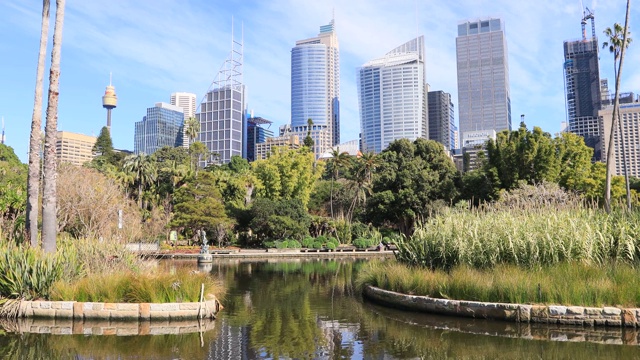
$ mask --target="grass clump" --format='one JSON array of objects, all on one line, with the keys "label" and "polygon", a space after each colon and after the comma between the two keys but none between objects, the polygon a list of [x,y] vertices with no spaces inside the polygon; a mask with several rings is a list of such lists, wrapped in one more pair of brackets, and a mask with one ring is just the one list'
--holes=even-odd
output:
[{"label": "grass clump", "polygon": [[133,272],[90,275],[72,283],[60,281],[55,284],[52,291],[51,299],[60,301],[103,302],[148,303],[189,302],[200,302],[201,283],[205,285],[205,294],[216,294],[219,298],[222,294],[223,288],[220,282],[211,277],[208,273],[196,273],[183,270],[173,273],[137,273]]},{"label": "grass clump", "polygon": [[423,295],[440,298],[475,301],[532,304],[556,304],[580,306],[609,306],[636,307],[640,306],[640,270],[628,264],[613,264],[599,265],[571,262],[560,263],[536,268],[525,268],[510,264],[502,264],[490,269],[479,269],[464,265],[445,271],[408,266],[395,261],[377,261],[366,264],[358,274],[356,282],[361,287],[368,284],[392,291],[416,295]]}]

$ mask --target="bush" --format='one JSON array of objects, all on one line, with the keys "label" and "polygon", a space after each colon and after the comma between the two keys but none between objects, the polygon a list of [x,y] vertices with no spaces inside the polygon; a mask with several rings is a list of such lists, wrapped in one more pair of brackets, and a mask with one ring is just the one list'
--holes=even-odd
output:
[{"label": "bush", "polygon": [[282,243],[279,241],[264,241],[263,244],[264,247],[268,249],[271,248],[277,248],[278,244]]},{"label": "bush", "polygon": [[302,240],[302,247],[307,248],[312,248],[315,241],[314,237],[308,236]]},{"label": "bush", "polygon": [[330,242],[326,244],[326,248],[330,250],[334,250],[338,247],[337,246],[335,243],[331,242]]},{"label": "bush", "polygon": [[361,237],[353,241],[353,245],[360,249],[369,248],[374,246],[378,244],[374,239],[369,239]]},{"label": "bush", "polygon": [[336,247],[340,244],[338,240],[337,239],[333,237],[329,237],[327,240],[327,244],[329,244],[330,243],[335,245]]},{"label": "bush", "polygon": [[286,247],[290,249],[298,249],[302,247],[299,241],[292,239],[288,239],[290,240],[286,241],[287,245]]},{"label": "bush", "polygon": [[62,278],[64,267],[63,263],[68,259],[59,252],[55,254],[46,254],[41,250],[36,248],[17,246],[9,244],[4,244],[0,249],[0,297],[5,297],[25,299],[29,300],[40,298],[48,298],[49,294],[54,283]]},{"label": "bush", "polygon": [[313,248],[316,249],[322,249],[323,245],[323,243],[319,241],[316,240],[313,244]]}]

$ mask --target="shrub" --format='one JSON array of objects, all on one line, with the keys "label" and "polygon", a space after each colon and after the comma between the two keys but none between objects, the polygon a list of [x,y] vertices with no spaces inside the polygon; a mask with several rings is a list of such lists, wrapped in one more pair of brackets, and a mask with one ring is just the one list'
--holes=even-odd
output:
[{"label": "shrub", "polygon": [[369,239],[361,237],[353,241],[353,245],[360,249],[362,249],[372,247],[378,244],[374,239]]},{"label": "shrub", "polygon": [[322,249],[323,245],[323,243],[319,241],[316,240],[313,244],[313,248],[316,249]]},{"label": "shrub", "polygon": [[312,248],[315,241],[314,237],[308,236],[302,240],[302,247],[308,248]]},{"label": "shrub", "polygon": [[287,248],[292,249],[298,249],[302,247],[300,243],[296,240],[292,239],[289,239],[287,242]]},{"label": "shrub", "polygon": [[329,237],[327,240],[327,244],[329,244],[330,243],[335,245],[336,247],[340,244],[338,240],[337,239],[333,237]]},{"label": "shrub", "polygon": [[280,241],[264,241],[263,244],[264,247],[267,248],[277,248],[277,245],[281,243]]},{"label": "shrub", "polygon": [[337,246],[336,244],[332,242],[328,242],[326,245],[326,248],[330,250],[334,250],[338,247]]},{"label": "shrub", "polygon": [[17,246],[9,244],[4,244],[0,249],[0,296],[14,298],[30,299],[43,298],[48,298],[49,294],[54,283],[62,277],[63,273],[63,264],[66,259],[60,252],[53,254],[47,254],[36,248]]}]

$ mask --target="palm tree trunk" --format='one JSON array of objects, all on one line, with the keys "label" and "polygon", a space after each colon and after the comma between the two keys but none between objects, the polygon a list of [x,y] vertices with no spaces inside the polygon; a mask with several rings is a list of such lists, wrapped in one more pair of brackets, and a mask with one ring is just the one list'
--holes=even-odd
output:
[{"label": "palm tree trunk", "polygon": [[57,173],[56,141],[57,133],[57,118],[59,94],[60,58],[63,25],[64,21],[64,12],[65,0],[56,0],[56,11],[49,85],[48,102],[46,114],[44,157],[43,202],[42,208],[43,214],[42,231],[43,247],[45,251],[51,253],[56,251],[57,221],[56,213],[57,195],[56,187]]},{"label": "palm tree trunk", "polygon": [[623,34],[623,39],[620,54],[620,58],[618,68],[618,72],[616,76],[615,87],[614,105],[611,128],[607,150],[606,167],[605,199],[605,209],[609,214],[611,211],[611,182],[613,162],[613,149],[614,131],[616,127],[617,116],[619,105],[619,96],[620,82],[626,47],[630,14],[630,0],[627,0],[625,23]]},{"label": "palm tree trunk", "polygon": [[43,81],[44,75],[46,51],[47,46],[50,10],[50,0],[43,0],[41,34],[37,70],[34,106],[32,117],[28,165],[28,172],[26,218],[26,235],[25,240],[29,241],[32,247],[38,247],[38,207],[40,187],[40,156],[42,109]]},{"label": "palm tree trunk", "polygon": [[[622,161],[623,169],[625,180],[626,200],[627,210],[631,211],[632,208],[631,203],[631,199],[629,177],[627,163],[626,149],[625,144],[625,138],[623,132],[623,127],[621,121],[620,113],[619,110],[617,114],[618,118],[618,129],[620,138],[620,142],[622,153]],[[614,76],[618,77],[617,76],[617,68],[616,61],[614,61]]]}]

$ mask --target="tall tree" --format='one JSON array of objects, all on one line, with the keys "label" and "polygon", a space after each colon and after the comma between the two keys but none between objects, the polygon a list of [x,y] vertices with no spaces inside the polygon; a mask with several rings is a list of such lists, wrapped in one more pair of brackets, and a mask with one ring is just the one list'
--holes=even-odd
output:
[{"label": "tall tree", "polygon": [[[623,29],[621,25],[616,22],[612,28],[606,28],[604,32],[608,40],[608,41],[603,42],[603,48],[608,48],[611,54],[613,54],[614,60],[614,77],[617,77],[617,65],[623,43]],[[623,129],[619,109],[618,109],[617,114],[618,128],[621,144],[623,169],[624,173],[626,192],[627,209],[631,211],[631,197],[628,170],[625,142],[625,138],[623,135]],[[632,40],[628,33],[625,46],[627,48]]]},{"label": "tall tree", "polygon": [[308,128],[307,134],[303,141],[303,145],[309,148],[313,153],[314,141],[311,136],[311,131],[313,124],[312,118],[308,118],[307,123],[307,130]]},{"label": "tall tree", "polygon": [[189,117],[186,121],[184,125],[186,134],[189,139],[189,144],[193,143],[196,138],[198,137],[200,130],[200,123],[196,117]]},{"label": "tall tree", "polygon": [[141,153],[136,155],[131,155],[125,158],[124,169],[125,171],[133,173],[135,176],[135,183],[138,188],[137,194],[139,207],[143,209],[143,192],[144,188],[155,181],[156,177],[156,170],[154,164],[146,154]]},{"label": "tall tree", "polygon": [[40,186],[40,147],[42,139],[41,127],[42,119],[42,101],[44,72],[50,13],[50,0],[43,0],[43,4],[40,43],[37,68],[35,92],[30,137],[29,157],[28,162],[29,165],[27,186],[26,229],[26,237],[34,248],[38,245],[38,206]]},{"label": "tall tree", "polygon": [[615,85],[614,107],[612,117],[612,122],[607,152],[606,165],[605,194],[605,209],[609,214],[611,211],[611,188],[613,160],[613,151],[614,131],[616,127],[616,123],[619,104],[619,93],[621,76],[627,42],[630,13],[630,0],[627,0],[625,21],[625,25],[623,30],[622,41],[620,48],[620,55],[617,66],[617,71]]},{"label": "tall tree", "polygon": [[348,166],[350,162],[350,155],[346,152],[340,152],[339,148],[332,150],[331,156],[327,161],[327,169],[331,175],[331,190],[330,209],[332,219],[334,216],[333,202],[334,196],[333,186],[335,181],[337,181],[340,175],[340,172]]},{"label": "tall tree", "polygon": [[57,192],[56,188],[57,172],[56,140],[57,136],[57,120],[59,93],[60,61],[64,15],[65,0],[56,0],[56,9],[55,22],[49,81],[48,103],[46,113],[44,160],[42,223],[42,233],[43,247],[45,251],[51,253],[56,251],[57,221],[56,207],[57,199]]}]

